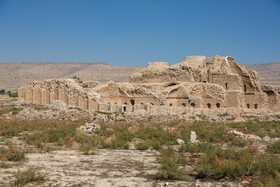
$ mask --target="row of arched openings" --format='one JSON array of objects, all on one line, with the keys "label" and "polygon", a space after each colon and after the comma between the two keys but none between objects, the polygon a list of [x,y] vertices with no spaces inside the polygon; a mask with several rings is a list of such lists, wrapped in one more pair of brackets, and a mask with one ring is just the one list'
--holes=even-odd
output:
[{"label": "row of arched openings", "polygon": [[[220,106],[220,103],[216,103],[216,107],[219,108],[220,108],[221,104]],[[209,108],[211,108],[211,103],[208,103],[207,106]]]}]

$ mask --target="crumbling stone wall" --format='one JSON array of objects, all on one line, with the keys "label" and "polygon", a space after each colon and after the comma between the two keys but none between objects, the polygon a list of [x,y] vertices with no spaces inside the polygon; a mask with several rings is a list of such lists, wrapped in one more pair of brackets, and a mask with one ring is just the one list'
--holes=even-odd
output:
[{"label": "crumbling stone wall", "polygon": [[96,82],[90,82],[80,83],[72,79],[56,79],[41,81],[37,81],[28,86],[23,87],[19,89],[19,100],[25,102],[37,104],[48,105],[51,101],[60,100],[69,105],[92,111],[117,112],[123,112],[125,105],[128,112],[135,111],[148,111],[157,112],[171,108],[180,108],[173,111],[182,110],[186,112],[191,108],[194,109],[200,108],[221,110],[225,108],[240,108],[254,110],[266,109],[273,110],[279,110],[280,106],[280,87],[266,86],[261,86],[259,82],[259,75],[254,71],[247,71],[245,67],[237,64],[232,57],[223,57],[217,56],[209,58],[202,56],[195,56],[193,57],[185,57],[183,62],[170,66],[165,62],[160,62],[148,63],[147,67],[140,71],[130,76],[130,83],[120,83],[110,82],[103,84]]}]

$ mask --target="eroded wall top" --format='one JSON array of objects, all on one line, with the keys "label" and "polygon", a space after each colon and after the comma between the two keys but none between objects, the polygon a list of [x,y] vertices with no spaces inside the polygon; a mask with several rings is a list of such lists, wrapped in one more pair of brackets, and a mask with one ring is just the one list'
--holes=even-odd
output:
[{"label": "eroded wall top", "polygon": [[156,62],[148,63],[147,67],[139,72],[135,73],[130,76],[130,83],[152,83],[175,82],[197,82],[214,83],[219,84],[225,87],[234,90],[241,90],[245,89],[251,92],[260,90],[259,75],[254,71],[249,71],[243,66],[237,64],[232,57],[222,57],[218,56],[213,57],[197,56],[191,56],[185,57],[183,61],[180,63],[169,66],[167,62]]}]

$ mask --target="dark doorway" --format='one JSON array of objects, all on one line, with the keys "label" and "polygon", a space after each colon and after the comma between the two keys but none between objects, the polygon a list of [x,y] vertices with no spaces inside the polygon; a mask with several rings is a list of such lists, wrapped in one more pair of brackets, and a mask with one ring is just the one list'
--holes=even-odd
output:
[{"label": "dark doorway", "polygon": [[133,107],[135,103],[135,102],[132,98],[130,101],[130,102]]}]

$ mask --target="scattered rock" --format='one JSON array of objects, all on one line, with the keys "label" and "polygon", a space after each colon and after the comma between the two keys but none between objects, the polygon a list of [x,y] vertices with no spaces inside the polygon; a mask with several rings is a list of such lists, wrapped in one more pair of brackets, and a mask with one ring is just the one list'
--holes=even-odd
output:
[{"label": "scattered rock", "polygon": [[247,140],[251,139],[252,140],[261,140],[263,139],[258,136],[251,134],[245,134],[241,132],[234,130],[232,130],[227,133],[235,134],[234,135],[244,139]]},{"label": "scattered rock", "polygon": [[195,131],[191,131],[190,139],[191,143],[197,143],[198,142],[196,132]]},{"label": "scattered rock", "polygon": [[100,126],[96,124],[92,123],[86,123],[85,125],[81,126],[80,127],[80,131],[89,132],[89,133],[94,132],[99,129],[100,129]]},{"label": "scattered rock", "polygon": [[262,138],[264,139],[262,140],[266,141],[270,141],[272,139],[270,137],[266,136]]},{"label": "scattered rock", "polygon": [[177,139],[176,141],[178,145],[186,144],[185,143],[185,141],[181,139]]}]

